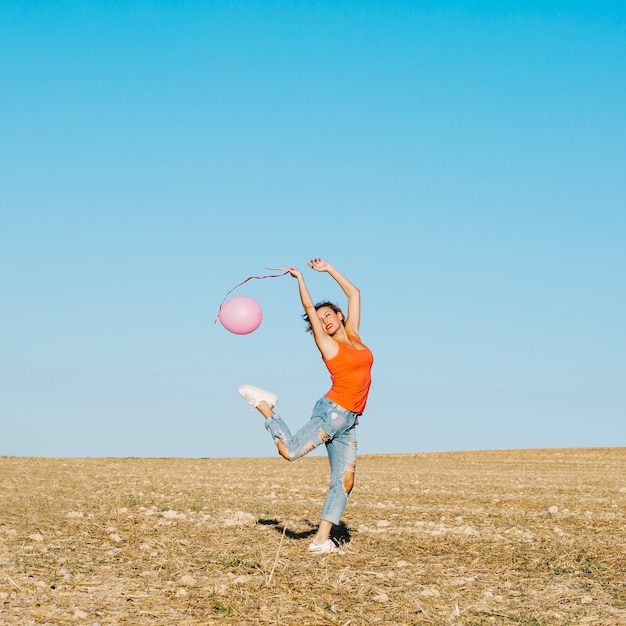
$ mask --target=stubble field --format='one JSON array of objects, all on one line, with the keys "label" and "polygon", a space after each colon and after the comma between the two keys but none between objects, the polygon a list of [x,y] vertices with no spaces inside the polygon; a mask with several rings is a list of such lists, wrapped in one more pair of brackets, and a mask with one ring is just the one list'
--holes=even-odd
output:
[{"label": "stubble field", "polygon": [[575,624],[626,625],[626,448],[469,452],[359,457],[357,483],[336,536],[347,553],[311,558],[306,549],[316,527],[328,480],[327,458],[319,455],[290,464],[280,459],[56,459],[0,457],[0,624],[197,625],[206,623],[277,625],[337,624],[341,626],[427,624],[461,626],[494,624],[534,626]]}]

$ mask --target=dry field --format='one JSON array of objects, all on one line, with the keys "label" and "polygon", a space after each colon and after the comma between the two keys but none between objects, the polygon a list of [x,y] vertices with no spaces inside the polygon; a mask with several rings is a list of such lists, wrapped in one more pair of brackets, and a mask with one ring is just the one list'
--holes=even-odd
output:
[{"label": "dry field", "polygon": [[0,457],[0,624],[171,625],[227,624],[294,625],[329,624],[351,626],[375,624],[516,625],[626,624],[626,448],[602,448],[361,456],[356,485],[337,535],[347,554],[312,558],[306,552],[327,487],[327,458],[318,455],[289,464],[281,459],[59,459]]}]

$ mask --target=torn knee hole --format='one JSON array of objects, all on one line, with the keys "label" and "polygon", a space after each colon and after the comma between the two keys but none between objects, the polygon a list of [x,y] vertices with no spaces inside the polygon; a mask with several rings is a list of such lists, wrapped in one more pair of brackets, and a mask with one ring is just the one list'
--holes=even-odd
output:
[{"label": "torn knee hole", "polygon": [[354,486],[355,478],[356,467],[356,463],[350,463],[347,468],[343,475],[342,480],[343,486],[345,491],[348,496],[352,490]]},{"label": "torn knee hole", "polygon": [[281,456],[287,460],[291,460],[291,458],[289,454],[288,453],[286,445],[280,440],[279,439],[276,443],[278,451]]},{"label": "torn knee hole", "polygon": [[320,429],[319,433],[320,439],[323,442],[327,441],[330,439],[330,435],[324,431]]}]

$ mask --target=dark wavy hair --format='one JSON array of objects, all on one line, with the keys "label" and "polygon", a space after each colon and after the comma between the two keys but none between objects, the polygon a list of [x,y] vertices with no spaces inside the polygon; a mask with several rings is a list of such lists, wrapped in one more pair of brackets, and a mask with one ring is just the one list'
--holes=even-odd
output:
[{"label": "dark wavy hair", "polygon": [[[343,312],[340,307],[333,303],[329,301],[325,301],[314,304],[314,306],[316,311],[324,307],[328,307],[336,313],[341,313],[343,316]],[[305,313],[301,316],[307,324],[306,328],[306,332],[312,333],[312,328],[310,320],[307,314]],[[345,326],[345,316],[341,323]]]}]

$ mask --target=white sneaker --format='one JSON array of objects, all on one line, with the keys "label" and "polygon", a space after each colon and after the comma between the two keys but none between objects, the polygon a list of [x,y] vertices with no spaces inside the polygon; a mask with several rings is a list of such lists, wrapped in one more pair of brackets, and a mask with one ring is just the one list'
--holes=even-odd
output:
[{"label": "white sneaker", "polygon": [[331,539],[327,539],[324,543],[320,544],[315,543],[315,541],[311,541],[308,549],[311,554],[320,555],[331,553],[336,553],[341,555],[345,554],[345,551],[341,550]]},{"label": "white sneaker", "polygon": [[278,400],[277,395],[254,386],[250,385],[241,385],[238,390],[239,395],[243,397],[253,408],[256,408],[260,402],[265,401],[272,408],[277,404]]}]

